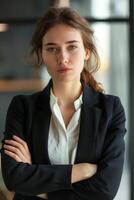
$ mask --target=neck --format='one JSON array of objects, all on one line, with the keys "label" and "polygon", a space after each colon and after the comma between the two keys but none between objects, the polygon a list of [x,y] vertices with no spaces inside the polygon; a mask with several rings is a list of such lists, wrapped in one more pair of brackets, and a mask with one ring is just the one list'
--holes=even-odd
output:
[{"label": "neck", "polygon": [[72,82],[58,82],[58,83],[53,81],[53,92],[55,96],[56,96],[58,100],[58,104],[62,106],[67,106],[72,105],[75,100],[79,97],[82,91],[81,81],[80,83],[80,81],[74,82],[76,83]]}]

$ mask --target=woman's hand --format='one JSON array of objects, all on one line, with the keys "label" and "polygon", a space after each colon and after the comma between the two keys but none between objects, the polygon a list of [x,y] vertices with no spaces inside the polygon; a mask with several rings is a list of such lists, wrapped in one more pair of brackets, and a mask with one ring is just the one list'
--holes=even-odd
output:
[{"label": "woman's hand", "polygon": [[13,134],[13,139],[3,141],[5,142],[5,143],[3,147],[4,147],[4,153],[6,154],[18,162],[29,163],[27,164],[32,164],[32,162],[31,155],[26,142],[19,137],[14,135]]},{"label": "woman's hand", "polygon": [[72,183],[73,183],[84,180],[90,178],[94,175],[96,174],[97,170],[97,166],[96,164],[86,163],[81,163],[73,165],[72,169],[71,182]]}]

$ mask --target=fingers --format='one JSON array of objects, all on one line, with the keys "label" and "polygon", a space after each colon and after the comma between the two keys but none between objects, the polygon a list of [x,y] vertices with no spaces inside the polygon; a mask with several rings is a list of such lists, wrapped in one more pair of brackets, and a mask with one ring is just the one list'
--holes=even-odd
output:
[{"label": "fingers", "polygon": [[7,155],[11,157],[15,160],[19,162],[23,162],[22,161],[19,156],[12,152],[7,150],[4,150],[4,151]]},{"label": "fingers", "polygon": [[17,136],[13,135],[13,139],[15,140],[10,139],[12,140],[5,140],[5,143],[9,144],[21,149],[23,152],[25,148],[25,151],[29,152],[28,146],[27,146],[26,142]]},{"label": "fingers", "polygon": [[[14,147],[14,146],[4,144],[5,151],[9,152],[7,153],[11,152],[11,154],[9,155],[14,156],[16,155],[17,157],[17,162],[19,157],[19,161],[20,161],[24,160],[24,156],[23,155],[19,149]],[[13,156],[13,158],[14,158],[14,157]],[[16,158],[16,157],[15,156],[15,158]]]},{"label": "fingers", "polygon": [[26,142],[17,136],[16,137],[14,134],[13,139],[7,140],[5,140],[5,143],[3,147],[4,147],[5,151],[4,151],[6,154],[14,159],[19,162],[29,163],[29,164],[33,163],[31,161],[31,155]]},{"label": "fingers", "polygon": [[13,139],[15,140],[23,146],[27,151],[28,153],[29,151],[29,150],[26,142],[19,137],[15,135],[13,135]]},{"label": "fingers", "polygon": [[[21,151],[22,154],[25,154],[25,150],[26,151],[23,146],[23,145],[17,142],[18,141],[10,140],[5,140],[5,144],[9,145],[7,146],[12,146],[13,147],[20,151]],[[8,148],[8,150],[9,150],[9,149]],[[12,149],[11,148],[11,150],[12,150]],[[16,151],[16,153],[17,153],[17,152]]]}]

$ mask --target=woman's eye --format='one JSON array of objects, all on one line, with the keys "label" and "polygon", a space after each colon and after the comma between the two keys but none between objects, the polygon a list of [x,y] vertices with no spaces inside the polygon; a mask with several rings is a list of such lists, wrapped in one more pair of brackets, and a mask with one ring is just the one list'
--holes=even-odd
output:
[{"label": "woman's eye", "polygon": [[54,47],[51,47],[47,48],[47,51],[51,53],[55,53],[59,50],[58,49]]},{"label": "woman's eye", "polygon": [[71,45],[70,47],[69,45],[69,50],[74,50],[78,48],[77,46]]}]

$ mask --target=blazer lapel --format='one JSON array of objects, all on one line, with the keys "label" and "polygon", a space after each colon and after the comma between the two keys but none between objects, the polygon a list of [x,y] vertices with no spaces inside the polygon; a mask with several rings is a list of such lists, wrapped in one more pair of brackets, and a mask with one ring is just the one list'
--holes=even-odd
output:
[{"label": "blazer lapel", "polygon": [[51,112],[49,103],[50,97],[50,92],[51,82],[50,82],[47,87],[43,90],[38,98],[33,120],[32,131],[33,152],[34,158],[34,162],[37,163],[45,163],[50,164],[50,162],[48,154],[48,137],[50,120],[51,116]]},{"label": "blazer lapel", "polygon": [[93,89],[85,85],[83,91],[83,102],[81,110],[80,129],[79,137],[76,155],[75,162],[73,163],[88,162],[94,162],[96,157],[95,143],[95,139],[97,135],[97,129],[98,121],[100,117],[101,113],[101,109],[100,109],[96,106],[98,98],[96,97],[98,96],[96,92],[92,90]]}]

